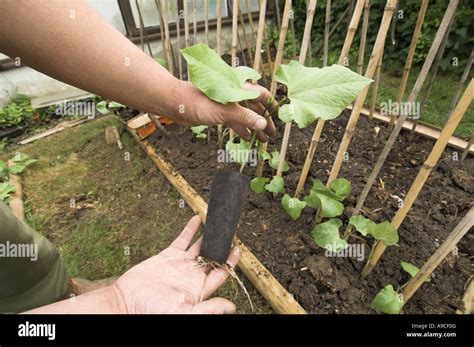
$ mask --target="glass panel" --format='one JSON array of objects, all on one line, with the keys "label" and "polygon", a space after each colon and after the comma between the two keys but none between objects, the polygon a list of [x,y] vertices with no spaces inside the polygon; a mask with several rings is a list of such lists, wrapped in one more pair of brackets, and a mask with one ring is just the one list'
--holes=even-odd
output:
[{"label": "glass panel", "polygon": [[[188,7],[188,14],[190,23],[194,22],[193,13],[193,3],[195,6],[194,10],[195,12],[196,22],[203,21],[205,20],[205,6],[204,0],[186,0]],[[209,20],[217,18],[217,0],[208,0],[208,16]],[[222,6],[222,19],[228,16],[227,4],[227,0],[221,0]]]},{"label": "glass panel", "polygon": [[[159,17],[159,13],[156,4],[155,0],[139,0],[139,5],[143,19],[145,27],[159,26],[160,22]],[[168,5],[168,23],[174,23],[176,18],[177,8],[177,1],[170,0],[166,0]],[[137,28],[140,26],[139,16],[135,0],[130,0],[132,12]]]}]

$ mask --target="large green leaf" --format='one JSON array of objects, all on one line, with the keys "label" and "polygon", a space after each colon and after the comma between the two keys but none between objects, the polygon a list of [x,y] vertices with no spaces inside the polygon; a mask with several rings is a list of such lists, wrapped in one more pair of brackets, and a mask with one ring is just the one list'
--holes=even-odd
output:
[{"label": "large green leaf", "polygon": [[224,104],[246,100],[253,99],[259,96],[259,92],[255,91],[244,90],[242,86],[246,80],[259,80],[261,76],[257,71],[247,67],[240,67],[232,68],[223,61],[216,52],[204,44],[199,44],[186,48],[180,50],[188,64],[189,74],[190,81],[209,98],[217,102]]},{"label": "large green leaf", "polygon": [[334,191],[334,192],[338,198],[339,202],[344,200],[350,195],[351,191],[351,182],[344,178],[336,178],[338,179],[334,180],[330,186],[332,191]]},{"label": "large green leaf", "polygon": [[376,223],[372,222],[371,220],[360,215],[355,215],[355,216],[350,217],[349,224],[353,225],[356,229],[358,231],[364,236],[370,234],[372,230],[376,227]]},{"label": "large green leaf", "polygon": [[341,239],[339,233],[339,229],[342,225],[342,221],[337,218],[332,218],[326,222],[318,224],[314,228],[312,232],[313,237],[317,245],[328,250],[333,252],[347,247],[347,241]]},{"label": "large green leaf", "polygon": [[288,89],[288,97],[292,103],[283,105],[280,109],[279,114],[279,118],[285,122],[295,121],[300,128],[306,127],[313,123],[316,119],[320,118],[327,120],[336,118],[372,80],[362,76],[341,65],[334,65],[327,67],[320,68],[314,67],[307,67],[295,61],[291,61],[288,65],[280,65],[276,75],[277,81],[286,85]]},{"label": "large green leaf", "polygon": [[301,201],[297,198],[292,198],[287,194],[285,194],[282,199],[282,205],[284,209],[287,213],[292,219],[297,220],[300,216],[302,212],[302,211],[307,204],[306,202],[302,201]]},{"label": "large green leaf", "polygon": [[269,178],[263,177],[255,177],[255,178],[251,180],[250,185],[251,189],[255,192],[257,193],[261,193],[265,191],[265,186],[270,180]]},{"label": "large green leaf", "polygon": [[399,314],[404,305],[403,301],[396,291],[394,290],[392,285],[387,285],[381,290],[379,292],[372,301],[370,305],[375,311],[390,314]]},{"label": "large green leaf", "polygon": [[7,201],[9,198],[10,197],[10,193],[15,192],[15,187],[11,184],[7,182],[3,182],[5,183],[0,183],[0,200],[3,201]]},{"label": "large green leaf", "polygon": [[[418,273],[420,269],[416,266],[408,262],[403,262],[402,260],[401,264],[402,268],[408,273],[409,273],[411,277],[413,277]],[[428,277],[424,282],[429,282],[432,280]]]},{"label": "large green leaf", "polygon": [[[279,169],[278,168],[279,163],[280,159],[280,153],[276,150],[271,153],[271,159],[269,163],[271,167],[275,170]],[[286,160],[285,162],[284,160],[282,172],[285,172],[289,170],[289,166]]]},{"label": "large green leaf", "polygon": [[320,216],[323,217],[330,218],[335,217],[341,215],[344,209],[344,205],[339,201],[339,196],[327,187],[319,180],[315,179],[309,195],[304,198],[304,201],[311,207],[320,210]]},{"label": "large green leaf", "polygon": [[284,184],[283,178],[278,176],[274,176],[270,182],[271,183],[266,184],[265,187],[266,190],[273,193],[285,193]]},{"label": "large green leaf", "polygon": [[383,222],[378,224],[377,224],[375,228],[372,230],[371,234],[375,239],[383,241],[387,246],[390,246],[397,245],[399,239],[397,230],[390,222],[386,221]]}]

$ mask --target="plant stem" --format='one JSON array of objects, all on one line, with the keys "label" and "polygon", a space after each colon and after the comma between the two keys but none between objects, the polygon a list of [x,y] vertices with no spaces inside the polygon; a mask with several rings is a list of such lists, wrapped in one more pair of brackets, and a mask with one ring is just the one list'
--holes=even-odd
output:
[{"label": "plant stem", "polygon": [[257,134],[255,130],[253,130],[251,136],[250,144],[249,147],[249,151],[248,151],[245,159],[241,165],[239,172],[242,173],[247,163],[249,155],[253,145],[255,142],[256,138],[256,134]]}]

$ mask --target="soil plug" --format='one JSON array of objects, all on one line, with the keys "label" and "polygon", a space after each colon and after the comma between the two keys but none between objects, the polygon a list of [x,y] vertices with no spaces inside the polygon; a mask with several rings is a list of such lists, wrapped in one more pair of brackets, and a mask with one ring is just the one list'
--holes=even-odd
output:
[{"label": "soil plug", "polygon": [[249,185],[250,178],[238,172],[225,171],[221,171],[216,173],[211,186],[207,218],[204,228],[203,238],[200,255],[208,261],[213,261],[219,264],[225,264],[230,252],[231,245],[244,207]]}]

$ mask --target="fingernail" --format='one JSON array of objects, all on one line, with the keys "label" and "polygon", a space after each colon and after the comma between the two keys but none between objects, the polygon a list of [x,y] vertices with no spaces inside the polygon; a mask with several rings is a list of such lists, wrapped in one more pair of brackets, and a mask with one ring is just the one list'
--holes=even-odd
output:
[{"label": "fingernail", "polygon": [[262,117],[258,117],[255,123],[255,129],[258,130],[263,130],[265,129],[267,125],[267,121]]}]

